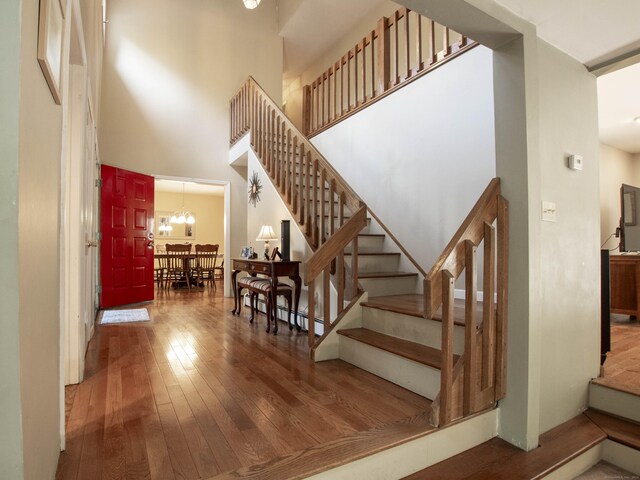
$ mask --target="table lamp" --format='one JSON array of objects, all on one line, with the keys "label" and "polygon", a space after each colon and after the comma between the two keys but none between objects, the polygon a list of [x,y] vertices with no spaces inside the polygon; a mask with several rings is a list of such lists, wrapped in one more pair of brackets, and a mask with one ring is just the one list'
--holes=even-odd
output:
[{"label": "table lamp", "polygon": [[278,239],[272,227],[267,225],[263,225],[256,240],[257,241],[265,241],[265,248],[264,255],[266,260],[269,260],[269,241],[277,241]]}]

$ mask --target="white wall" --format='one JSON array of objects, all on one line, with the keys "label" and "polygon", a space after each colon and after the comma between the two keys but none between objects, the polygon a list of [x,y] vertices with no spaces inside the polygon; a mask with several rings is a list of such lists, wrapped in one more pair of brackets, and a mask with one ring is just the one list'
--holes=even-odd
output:
[{"label": "white wall", "polygon": [[633,155],[605,144],[600,144],[600,244],[606,243],[603,248],[613,249],[618,245],[619,239],[615,238],[609,238],[619,225],[620,215],[620,190],[622,183],[640,187],[640,167]]},{"label": "white wall", "polygon": [[228,166],[229,120],[229,100],[251,74],[278,103],[281,99],[282,45],[278,30],[275,0],[263,0],[259,7],[253,10],[245,9],[241,1],[229,0],[141,0],[133,2],[126,0],[110,0],[103,83],[101,122],[99,134],[103,162],[147,174],[231,182],[230,229],[232,251],[239,251],[246,238],[246,169]]},{"label": "white wall", "polygon": [[495,174],[492,62],[491,51],[483,47],[477,47],[463,55],[314,137],[312,142],[399,240],[427,272]]},{"label": "white wall", "polygon": [[[571,418],[587,406],[588,382],[599,374],[600,293],[600,266],[599,169],[599,154],[596,79],[583,65],[541,40],[538,44],[540,91],[540,143],[541,199],[555,202],[557,207],[557,223],[542,222],[540,235],[541,251],[539,264],[541,283],[541,363],[540,432],[544,432]],[[567,156],[574,153],[584,156],[584,171],[574,171],[567,168]]]},{"label": "white wall", "polygon": [[18,254],[18,196],[20,84],[20,0],[12,0],[0,3],[0,65],[0,96],[2,103],[0,110],[0,190],[0,222],[5,226],[7,234],[0,236],[0,251],[4,252],[0,271],[0,303],[2,307],[2,318],[0,322],[0,375],[0,464],[5,478],[20,479],[23,475],[23,437],[21,425],[22,414],[20,388],[20,322],[18,276],[19,271]]}]

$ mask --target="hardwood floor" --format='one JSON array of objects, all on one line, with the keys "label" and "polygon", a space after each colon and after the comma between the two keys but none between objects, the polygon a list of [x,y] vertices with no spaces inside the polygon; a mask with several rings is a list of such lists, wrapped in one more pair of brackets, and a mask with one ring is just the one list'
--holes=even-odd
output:
[{"label": "hardwood floor", "polygon": [[420,414],[429,408],[430,401],[339,360],[314,364],[309,361],[306,333],[290,332],[285,326],[277,336],[264,332],[266,319],[259,314],[253,325],[249,324],[247,308],[239,318],[231,315],[233,301],[222,297],[222,287],[217,292],[157,292],[157,299],[147,307],[152,321],[132,324],[98,326],[87,351],[85,380],[82,384],[66,388],[66,450],[60,457],[56,479],[185,479],[208,478],[230,470],[247,467],[286,456],[296,452],[381,427]]},{"label": "hardwood floor", "polygon": [[608,354],[604,366],[604,377],[597,378],[594,382],[611,388],[635,394],[640,396],[640,321],[624,315],[612,315],[611,332],[611,350]]}]

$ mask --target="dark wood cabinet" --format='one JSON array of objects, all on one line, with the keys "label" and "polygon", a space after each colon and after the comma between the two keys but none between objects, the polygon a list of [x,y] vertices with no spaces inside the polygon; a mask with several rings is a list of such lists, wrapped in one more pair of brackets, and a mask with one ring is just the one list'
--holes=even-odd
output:
[{"label": "dark wood cabinet", "polygon": [[640,317],[640,255],[611,255],[610,260],[611,302],[611,313],[625,314]]}]

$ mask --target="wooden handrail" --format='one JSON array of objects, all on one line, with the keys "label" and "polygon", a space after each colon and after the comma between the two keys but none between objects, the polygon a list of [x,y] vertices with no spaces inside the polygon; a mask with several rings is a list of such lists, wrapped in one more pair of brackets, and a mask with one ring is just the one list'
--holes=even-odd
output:
[{"label": "wooden handrail", "polygon": [[[324,71],[311,84],[303,86],[303,131],[308,136],[314,135],[340,121],[392,91],[403,86],[449,60],[458,54],[477,44],[466,37],[458,34],[426,17],[403,7],[388,18],[381,18],[374,29],[365,35],[358,43]],[[438,42],[443,47],[436,52]],[[441,34],[438,38],[436,32]]]},{"label": "wooden handrail", "polygon": [[[323,324],[326,332],[345,309],[345,296],[351,296],[351,304],[357,300],[359,290],[357,270],[357,259],[353,260],[350,285],[346,285],[345,249],[352,243],[354,256],[357,256],[357,234],[365,227],[367,207],[346,182],[313,145],[293,124],[253,78],[249,77],[233,97],[230,104],[231,146],[250,131],[251,145],[276,189],[305,236],[314,253],[306,263],[306,282],[309,287],[309,343],[312,348],[315,344],[315,305],[316,281],[322,274]],[[337,292],[336,305],[332,309],[331,288],[332,282]]]},{"label": "wooden handrail", "polygon": [[[446,425],[459,416],[467,416],[490,406],[505,396],[505,388],[508,243],[508,203],[500,194],[500,182],[497,178],[492,180],[427,275],[424,284],[425,306],[425,318],[431,318],[436,309],[442,305],[441,363],[442,369],[440,393],[434,402],[432,420],[435,424]],[[455,280],[465,271],[464,338],[464,352],[455,368],[453,363],[454,311],[454,292]],[[483,247],[483,295],[481,320],[476,319],[478,285],[477,260],[477,249],[481,243]]]},{"label": "wooden handrail", "polygon": [[442,284],[438,277],[445,269],[450,271],[456,279],[459,276],[464,265],[463,249],[465,240],[470,240],[475,243],[479,243],[484,232],[484,222],[492,223],[495,219],[497,214],[497,197],[500,191],[500,180],[496,177],[489,184],[442,253],[426,276],[424,292],[425,298],[425,317],[430,319],[442,303]]}]

